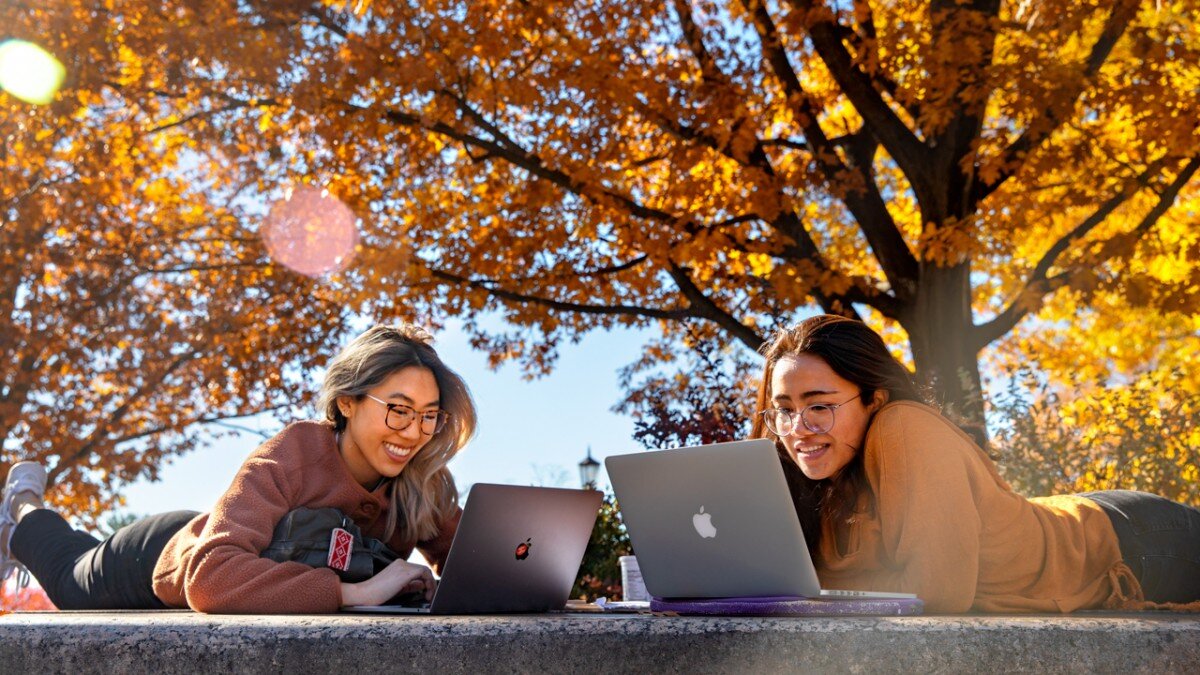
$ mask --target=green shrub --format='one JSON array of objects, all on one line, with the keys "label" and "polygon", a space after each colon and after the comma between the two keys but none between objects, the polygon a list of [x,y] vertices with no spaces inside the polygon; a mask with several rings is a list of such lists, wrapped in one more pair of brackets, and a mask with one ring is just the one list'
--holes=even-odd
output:
[{"label": "green shrub", "polygon": [[585,551],[579,573],[570,596],[591,602],[600,597],[620,599],[622,592],[619,556],[633,554],[627,533],[623,524],[615,496],[606,491],[603,499],[598,517]]}]

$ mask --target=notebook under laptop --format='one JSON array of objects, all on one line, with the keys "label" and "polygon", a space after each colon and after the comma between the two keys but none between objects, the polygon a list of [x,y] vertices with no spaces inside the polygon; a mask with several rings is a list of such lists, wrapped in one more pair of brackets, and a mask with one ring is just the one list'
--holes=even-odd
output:
[{"label": "notebook under laptop", "polygon": [[454,614],[542,612],[564,607],[576,577],[601,504],[601,495],[598,491],[487,484],[475,484],[470,490],[461,519],[432,601],[424,607],[394,605],[345,607],[343,611],[370,613],[413,613]]},{"label": "notebook under laptop", "polygon": [[658,598],[720,598],[766,596],[797,596],[811,598],[916,598],[913,594],[866,591],[822,591],[807,547],[773,442],[759,439],[607,457],[605,464],[649,594]]}]

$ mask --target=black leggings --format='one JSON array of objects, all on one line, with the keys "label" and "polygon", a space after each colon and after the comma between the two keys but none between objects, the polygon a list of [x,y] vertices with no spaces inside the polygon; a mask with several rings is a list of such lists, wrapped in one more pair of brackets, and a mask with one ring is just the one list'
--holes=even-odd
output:
[{"label": "black leggings", "polygon": [[103,542],[84,532],[72,529],[60,515],[48,509],[38,509],[27,514],[12,532],[11,549],[16,559],[23,563],[41,585],[54,605],[62,610],[147,609],[166,609],[165,605],[154,595],[152,588],[153,571],[160,555],[170,538],[199,513],[191,511],[178,511],[147,517],[121,529]]},{"label": "black leggings", "polygon": [[1148,493],[1120,490],[1085,493],[1080,495],[1094,501],[1106,512],[1116,532],[1122,557],[1139,581],[1146,599],[1155,602],[1185,603],[1200,600],[1200,510]]}]

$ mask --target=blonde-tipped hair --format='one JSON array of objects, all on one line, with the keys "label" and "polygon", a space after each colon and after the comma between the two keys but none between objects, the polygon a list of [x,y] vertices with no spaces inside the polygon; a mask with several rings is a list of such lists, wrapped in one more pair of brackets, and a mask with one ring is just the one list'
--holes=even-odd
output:
[{"label": "blonde-tipped hair", "polygon": [[398,530],[406,541],[422,541],[434,538],[438,533],[438,527],[457,505],[458,492],[446,465],[467,443],[475,433],[477,421],[475,408],[468,388],[460,376],[444,364],[432,346],[433,338],[426,330],[411,324],[375,326],[353,340],[330,362],[317,405],[340,434],[349,423],[336,404],[340,397],[348,396],[358,400],[392,374],[407,367],[424,367],[433,374],[439,388],[439,407],[450,414],[443,429],[433,435],[392,482],[384,539],[388,540]]}]

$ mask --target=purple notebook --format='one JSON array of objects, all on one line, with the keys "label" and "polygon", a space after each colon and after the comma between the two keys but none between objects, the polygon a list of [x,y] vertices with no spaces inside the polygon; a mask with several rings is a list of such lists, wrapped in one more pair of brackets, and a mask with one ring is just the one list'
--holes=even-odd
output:
[{"label": "purple notebook", "polygon": [[676,599],[651,598],[650,611],[657,613],[704,615],[814,616],[821,615],[833,616],[852,615],[918,615],[923,613],[923,601],[915,598],[891,599],[868,599],[864,598],[848,599],[818,599],[789,596],[765,596],[759,597]]}]

